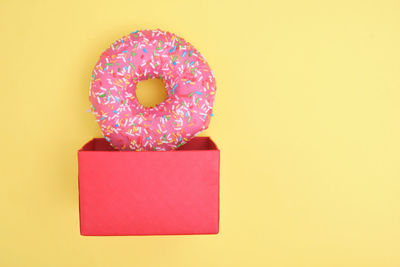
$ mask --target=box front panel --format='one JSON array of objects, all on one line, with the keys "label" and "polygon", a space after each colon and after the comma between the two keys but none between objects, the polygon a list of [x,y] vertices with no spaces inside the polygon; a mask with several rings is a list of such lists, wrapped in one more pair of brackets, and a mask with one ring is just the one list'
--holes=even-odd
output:
[{"label": "box front panel", "polygon": [[83,151],[79,152],[79,178],[81,234],[86,235],[143,235],[184,234],[210,234],[218,232],[219,216],[219,150],[211,150],[210,151],[130,152]]}]

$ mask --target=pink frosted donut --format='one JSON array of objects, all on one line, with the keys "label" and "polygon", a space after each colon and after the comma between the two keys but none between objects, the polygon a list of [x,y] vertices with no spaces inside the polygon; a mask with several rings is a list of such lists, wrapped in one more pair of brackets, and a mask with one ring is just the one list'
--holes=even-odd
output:
[{"label": "pink frosted donut", "polygon": [[[172,150],[182,145],[208,127],[212,114],[212,108],[214,103],[216,88],[214,76],[203,56],[189,43],[174,34],[158,30],[145,30],[134,32],[114,42],[111,47],[103,52],[93,71],[89,98],[92,104],[92,108],[104,136],[114,148],[121,150],[147,151],[152,150]],[[136,97],[136,86],[139,81],[153,78],[161,78],[165,83],[168,95],[166,100],[153,108],[146,108],[139,103]]]}]

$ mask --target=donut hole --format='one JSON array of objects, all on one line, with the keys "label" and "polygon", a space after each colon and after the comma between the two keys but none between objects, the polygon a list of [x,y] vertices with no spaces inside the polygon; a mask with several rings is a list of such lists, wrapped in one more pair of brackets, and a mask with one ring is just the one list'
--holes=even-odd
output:
[{"label": "donut hole", "polygon": [[145,107],[148,108],[154,107],[163,102],[167,97],[167,93],[166,88],[164,82],[160,79],[158,79],[154,78],[156,79],[151,79],[140,81],[137,85],[136,92],[136,96],[138,100],[139,103]]}]

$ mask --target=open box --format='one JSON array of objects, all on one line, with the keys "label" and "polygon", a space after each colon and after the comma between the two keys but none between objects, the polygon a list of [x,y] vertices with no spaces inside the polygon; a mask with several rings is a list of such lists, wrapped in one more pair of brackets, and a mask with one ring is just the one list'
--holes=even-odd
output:
[{"label": "open box", "polygon": [[150,151],[142,152],[114,150],[105,139],[96,138],[88,142],[78,152],[80,227],[81,234],[90,236],[119,235],[158,235],[203,234],[217,234],[219,230],[219,167],[220,151],[212,140],[208,137],[197,137],[176,150],[170,151]]}]

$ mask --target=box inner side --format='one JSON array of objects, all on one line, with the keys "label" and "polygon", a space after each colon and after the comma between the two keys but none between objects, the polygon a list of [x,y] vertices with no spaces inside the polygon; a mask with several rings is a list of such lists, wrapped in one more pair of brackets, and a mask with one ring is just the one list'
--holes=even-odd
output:
[{"label": "box inner side", "polygon": [[[218,149],[214,142],[208,137],[196,137],[189,141],[189,142],[173,151],[180,151],[201,150],[218,150]],[[111,145],[103,138],[95,138],[82,147],[81,151],[118,151],[111,147]]]}]

